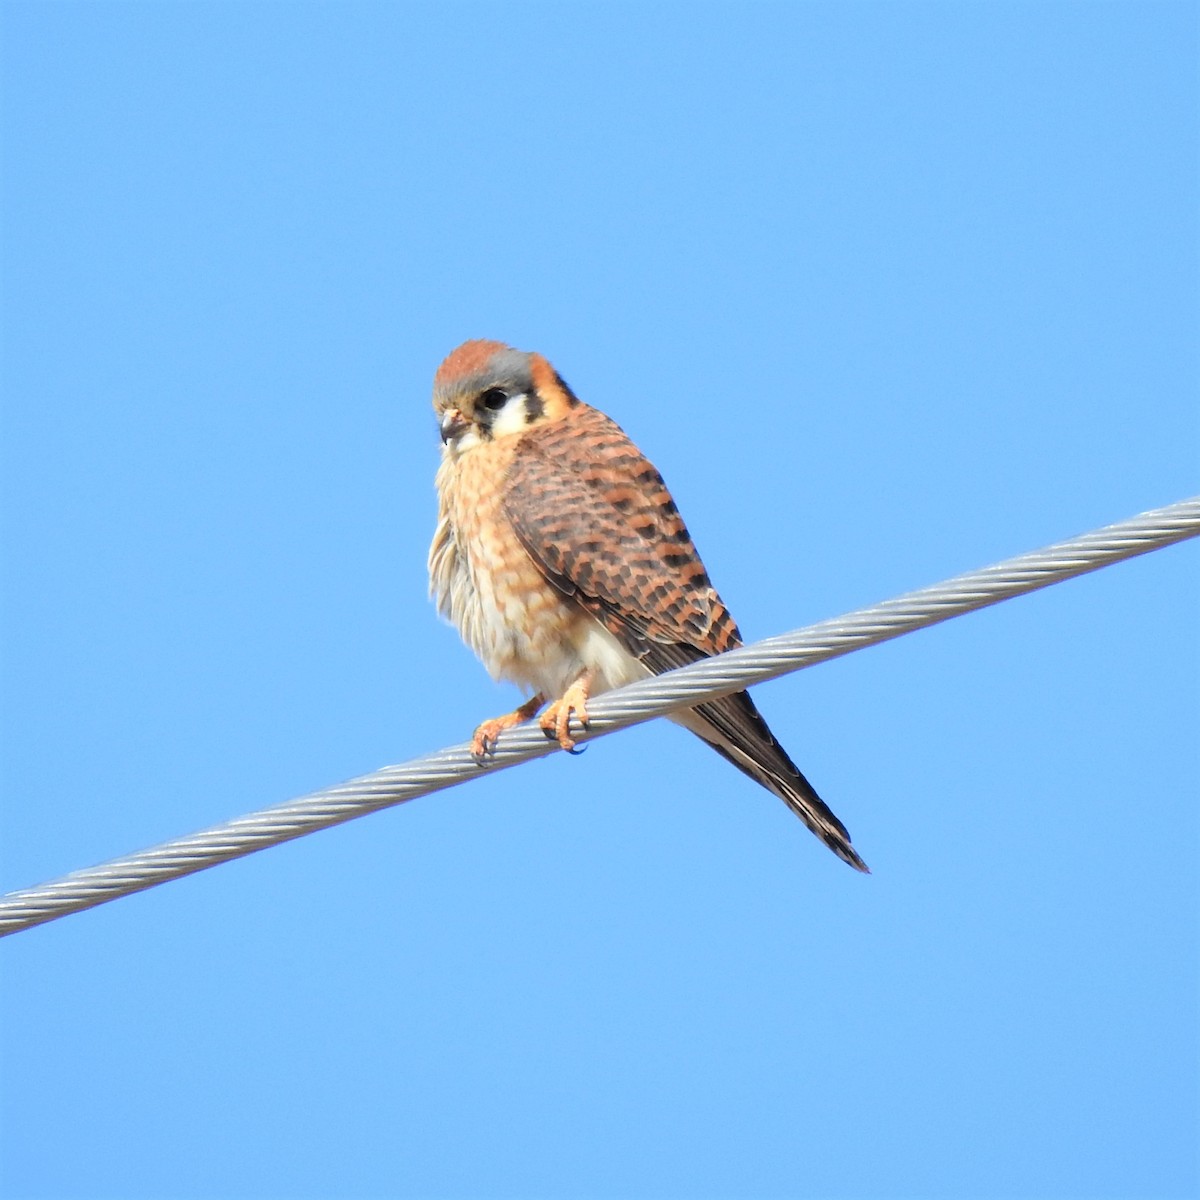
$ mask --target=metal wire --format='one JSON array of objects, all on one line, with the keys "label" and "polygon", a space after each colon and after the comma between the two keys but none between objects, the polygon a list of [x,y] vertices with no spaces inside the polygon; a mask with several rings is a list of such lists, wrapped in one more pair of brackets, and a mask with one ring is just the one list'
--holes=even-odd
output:
[{"label": "metal wire", "polygon": [[[1162,508],[835,619],[780,636],[600,696],[589,702],[590,725],[578,738],[581,742],[850,652],[1200,534],[1200,496]],[[490,767],[480,768],[464,744],[374,773],[46,883],[0,896],[0,936],[5,936],[381,809],[557,751],[535,724],[506,732]]]}]

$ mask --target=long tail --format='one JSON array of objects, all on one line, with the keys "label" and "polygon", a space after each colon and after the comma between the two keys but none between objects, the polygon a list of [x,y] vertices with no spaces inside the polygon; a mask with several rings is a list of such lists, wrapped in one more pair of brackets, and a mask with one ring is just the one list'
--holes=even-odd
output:
[{"label": "long tail", "polygon": [[740,770],[784,801],[815,835],[841,859],[862,872],[869,873],[868,867],[852,846],[848,831],[794,764],[774,736],[747,693],[743,692],[675,714],[674,719],[703,740]]}]

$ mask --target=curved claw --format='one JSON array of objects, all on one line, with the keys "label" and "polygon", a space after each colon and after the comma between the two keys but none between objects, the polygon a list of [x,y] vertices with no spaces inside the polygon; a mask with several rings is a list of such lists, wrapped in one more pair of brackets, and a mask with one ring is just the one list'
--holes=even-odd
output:
[{"label": "curved claw", "polygon": [[539,723],[546,736],[554,738],[565,751],[574,752],[576,744],[569,731],[572,712],[585,729],[588,724],[587,702],[590,675],[586,674],[571,685],[560,699],[553,702],[539,718]]},{"label": "curved claw", "polygon": [[496,751],[500,734],[503,730],[512,728],[533,717],[544,702],[543,696],[538,694],[509,714],[483,721],[477,726],[472,737],[471,750],[472,756],[480,767],[485,766]]},{"label": "curved claw", "polygon": [[471,753],[477,764],[485,767],[495,752],[498,739],[498,731],[489,727],[495,723],[490,721],[482,724],[475,730],[471,745]]}]

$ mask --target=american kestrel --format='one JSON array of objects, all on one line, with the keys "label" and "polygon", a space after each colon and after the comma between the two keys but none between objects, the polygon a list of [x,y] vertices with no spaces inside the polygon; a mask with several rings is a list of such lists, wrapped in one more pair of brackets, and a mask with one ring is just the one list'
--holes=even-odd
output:
[{"label": "american kestrel", "polygon": [[[535,694],[512,713],[482,722],[475,731],[472,748],[480,762],[494,750],[500,732],[532,718],[551,700],[539,723],[566,750],[575,746],[569,727],[572,716],[586,727],[588,697],[740,646],[739,631],[712,584],[661,476],[614,421],[580,400],[545,358],[493,341],[471,339],[452,352],[436,371],[433,400],[444,450],[436,479],[440,513],[428,560],[431,596],[496,679],[510,680]],[[868,871],[843,826],[784,752],[745,691],[676,713],[673,718],[786,803],[835,854],[859,870]]]}]

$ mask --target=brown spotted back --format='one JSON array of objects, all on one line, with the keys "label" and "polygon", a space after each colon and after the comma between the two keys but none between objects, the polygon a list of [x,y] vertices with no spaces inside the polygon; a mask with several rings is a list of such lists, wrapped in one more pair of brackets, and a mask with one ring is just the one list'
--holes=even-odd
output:
[{"label": "brown spotted back", "polygon": [[656,673],[702,656],[715,654],[742,644],[736,625],[711,584],[685,525],[659,473],[615,423],[599,411],[579,403],[568,420],[547,421],[522,436],[506,477],[504,507],[522,544],[552,584],[590,610],[634,654]]}]

